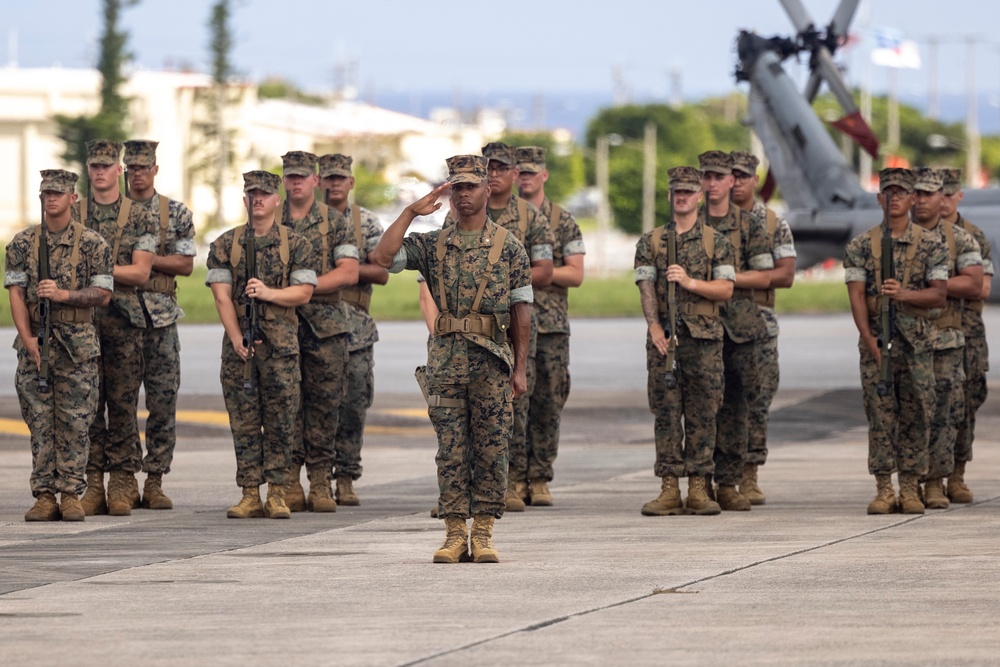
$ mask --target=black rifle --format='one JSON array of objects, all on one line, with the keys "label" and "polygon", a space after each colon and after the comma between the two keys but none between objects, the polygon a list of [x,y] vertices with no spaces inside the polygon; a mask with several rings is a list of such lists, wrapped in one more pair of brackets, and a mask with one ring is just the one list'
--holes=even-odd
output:
[{"label": "black rifle", "polygon": [[[40,351],[40,368],[38,378],[38,393],[45,394],[50,392],[49,374],[50,376],[49,364],[51,329],[51,303],[49,298],[38,298],[39,324],[38,338]],[[41,207],[41,224],[38,231],[38,282],[51,279],[49,252],[45,222],[44,197],[40,195]]]},{"label": "black rifle", "polygon": [[126,165],[123,172],[124,182],[124,191],[125,197],[130,197],[130,190],[127,165]]},{"label": "black rifle", "polygon": [[[677,385],[676,368],[677,370],[676,349],[678,343],[677,332],[677,308],[676,285],[675,281],[667,281],[667,301],[670,331],[668,341],[666,382],[667,388],[674,389]],[[677,263],[677,236],[674,209],[674,192],[670,191],[670,218],[666,226],[667,238],[667,263],[668,267]]]},{"label": "black rifle", "polygon": [[[888,396],[892,392],[893,382],[891,364],[891,354],[896,325],[896,306],[892,298],[880,294],[880,334],[878,338],[878,346],[881,352],[880,371],[880,379],[877,386],[877,392],[880,397]],[[881,264],[880,268],[882,285],[887,280],[895,280],[894,261],[894,240],[892,240],[890,214],[892,196],[887,191],[883,213],[883,233],[880,240],[881,246]]]},{"label": "black rifle", "polygon": [[[244,370],[244,390],[249,394],[254,393],[255,383],[254,364],[255,342],[259,337],[259,309],[256,297],[247,297],[245,316],[245,327],[243,333],[243,344],[247,349],[247,354]],[[252,278],[256,278],[256,256],[253,219],[254,201],[254,192],[252,189],[248,194],[248,216],[247,229],[245,235],[245,270],[246,284]]]}]

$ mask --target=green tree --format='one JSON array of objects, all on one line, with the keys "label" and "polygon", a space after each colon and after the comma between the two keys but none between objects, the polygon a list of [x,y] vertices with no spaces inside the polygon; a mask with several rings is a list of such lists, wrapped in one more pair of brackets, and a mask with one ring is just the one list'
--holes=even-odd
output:
[{"label": "green tree", "polygon": [[[610,148],[609,163],[609,199],[617,226],[630,233],[641,233],[642,181],[644,153],[642,144],[647,122],[652,121],[657,129],[656,218],[660,222],[669,215],[669,182],[666,172],[672,166],[698,164],[697,156],[706,150],[715,149],[726,151],[749,148],[749,130],[739,123],[740,110],[745,108],[745,102],[739,94],[729,97],[676,108],[662,104],[634,105],[603,109],[589,123],[586,136],[587,147],[593,148],[599,136],[617,135],[620,144]],[[588,163],[588,178],[593,182],[593,160]]]},{"label": "green tree", "polygon": [[139,4],[139,0],[103,0],[103,32],[100,39],[100,50],[97,67],[101,75],[100,99],[101,103],[99,112],[93,116],[56,116],[57,133],[66,146],[61,158],[69,165],[76,166],[85,172],[87,152],[86,142],[100,138],[120,141],[126,138],[125,126],[127,121],[129,100],[119,92],[124,79],[122,68],[131,60],[132,54],[126,50],[128,33],[118,27],[123,9]]},{"label": "green tree", "polygon": [[257,93],[259,99],[284,99],[315,106],[325,105],[326,101],[320,96],[304,92],[292,82],[284,78],[271,76],[259,83]]},{"label": "green tree", "polygon": [[582,167],[583,161],[583,151],[574,144],[568,145],[558,144],[550,133],[539,132],[535,133],[506,133],[501,140],[510,146],[539,146],[546,149],[546,167],[549,173],[549,178],[545,185],[545,193],[548,198],[557,202],[562,202],[573,193],[585,186]]}]

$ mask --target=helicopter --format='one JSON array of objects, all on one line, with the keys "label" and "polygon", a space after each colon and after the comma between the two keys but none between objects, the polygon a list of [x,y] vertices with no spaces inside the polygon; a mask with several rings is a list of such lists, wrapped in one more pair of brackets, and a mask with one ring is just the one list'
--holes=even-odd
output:
[{"label": "helicopter", "polygon": [[[832,257],[840,258],[849,240],[881,223],[882,213],[875,194],[863,190],[858,176],[810,106],[824,82],[845,111],[845,116],[832,124],[849,135],[876,159],[880,143],[862,116],[832,57],[845,37],[860,0],[842,0],[826,28],[817,28],[800,0],[780,0],[797,32],[794,37],[764,37],[742,30],[737,39],[737,80],[750,82],[749,121],[762,144],[770,168],[761,193],[766,196],[777,184],[789,209],[784,215],[793,233],[797,251],[797,269],[805,269]],[[959,210],[963,216],[981,229],[994,249],[1000,248],[1000,189],[966,189]],[[804,91],[800,92],[782,65],[783,60],[804,52],[809,53],[810,75]],[[1000,301],[1000,277],[993,276],[990,301]]]}]

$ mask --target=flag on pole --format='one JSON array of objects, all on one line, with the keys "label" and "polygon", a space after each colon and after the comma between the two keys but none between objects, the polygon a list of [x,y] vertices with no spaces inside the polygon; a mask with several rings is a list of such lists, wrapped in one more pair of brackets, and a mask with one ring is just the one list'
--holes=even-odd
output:
[{"label": "flag on pole", "polygon": [[872,28],[871,32],[875,42],[875,46],[871,54],[871,59],[874,64],[887,67],[917,69],[921,68],[921,61],[916,41],[903,39],[902,32],[896,29],[888,28]]}]

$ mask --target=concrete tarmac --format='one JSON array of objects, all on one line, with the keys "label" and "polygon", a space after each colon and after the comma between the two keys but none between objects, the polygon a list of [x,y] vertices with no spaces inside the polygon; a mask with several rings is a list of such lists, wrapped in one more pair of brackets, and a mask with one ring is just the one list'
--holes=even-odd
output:
[{"label": "concrete tarmac", "polygon": [[[443,524],[427,514],[436,501],[434,437],[412,380],[413,356],[403,342],[412,340],[411,325],[383,325],[377,396],[366,437],[360,508],[341,507],[335,514],[294,514],[290,521],[225,519],[225,508],[238,499],[231,439],[226,424],[197,416],[224,410],[218,393],[182,393],[180,407],[194,416],[178,425],[178,452],[164,488],[176,503],[173,511],[136,510],[130,517],[88,517],[85,523],[24,523],[30,456],[25,435],[0,434],[0,665],[313,665],[551,665],[604,664],[655,665],[979,665],[1000,664],[1000,385],[980,413],[977,445],[966,475],[977,501],[924,515],[866,516],[875,485],[866,468],[867,440],[849,317],[782,319],[782,387],[772,417],[769,461],[760,474],[767,505],[714,517],[642,517],[638,509],[659,492],[653,465],[652,418],[645,403],[644,367],[636,371],[634,350],[591,361],[578,351],[618,330],[630,349],[643,328],[634,321],[574,323],[574,389],[567,407],[553,490],[556,505],[507,514],[495,527],[500,564],[434,565],[430,557],[443,539]],[[19,414],[5,374],[0,416],[15,425]],[[217,391],[217,364],[189,371]],[[216,336],[203,356],[218,360]]]}]

